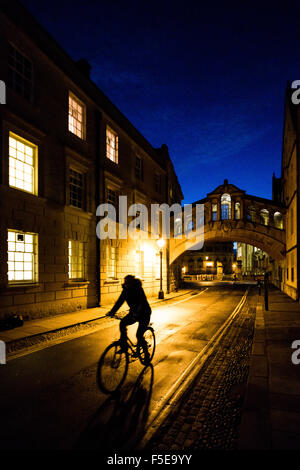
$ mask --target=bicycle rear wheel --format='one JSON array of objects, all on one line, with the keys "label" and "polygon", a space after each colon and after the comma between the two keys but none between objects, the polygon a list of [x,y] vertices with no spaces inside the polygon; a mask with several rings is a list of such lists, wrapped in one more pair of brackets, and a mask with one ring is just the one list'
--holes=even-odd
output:
[{"label": "bicycle rear wheel", "polygon": [[138,347],[138,353],[140,361],[143,365],[148,365],[151,361],[154,355],[156,344],[155,336],[154,331],[152,327],[147,327],[147,328],[144,333],[144,339],[146,343],[146,352],[145,350],[140,344]]},{"label": "bicycle rear wheel", "polygon": [[119,390],[122,385],[123,384],[127,374],[129,358],[128,357],[128,353],[121,351],[121,347],[119,342],[115,341],[110,345],[106,348],[99,361],[97,371],[97,380],[99,388],[105,393],[110,394]]}]

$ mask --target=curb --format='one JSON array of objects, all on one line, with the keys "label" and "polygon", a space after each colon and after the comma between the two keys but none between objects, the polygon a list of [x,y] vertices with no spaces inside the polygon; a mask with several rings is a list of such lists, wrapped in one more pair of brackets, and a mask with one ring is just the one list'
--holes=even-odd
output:
[{"label": "curb", "polygon": [[258,297],[256,308],[256,313],[253,342],[250,360],[250,366],[246,389],[245,398],[242,411],[242,415],[239,432],[238,450],[264,450],[271,449],[270,432],[270,424],[268,406],[268,390],[269,372],[266,351],[266,338],[264,312],[262,296]]}]

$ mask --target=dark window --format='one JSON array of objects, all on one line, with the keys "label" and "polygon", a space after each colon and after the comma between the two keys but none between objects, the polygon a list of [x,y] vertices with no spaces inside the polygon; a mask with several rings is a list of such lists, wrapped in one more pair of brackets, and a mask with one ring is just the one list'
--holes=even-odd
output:
[{"label": "dark window", "polygon": [[70,201],[70,205],[71,205],[78,208],[84,209],[84,175],[81,173],[70,168],[69,173],[69,179]]},{"label": "dark window", "polygon": [[143,181],[143,163],[141,158],[137,156],[136,155],[135,166],[135,177],[140,180]]},{"label": "dark window", "polygon": [[11,45],[9,45],[8,70],[8,86],[14,90],[17,93],[29,100],[32,98],[32,81],[33,75],[32,64],[27,58]]},{"label": "dark window", "polygon": [[160,175],[157,173],[155,173],[154,178],[154,184],[155,190],[157,193],[161,193],[161,175]]},{"label": "dark window", "polygon": [[106,202],[113,205],[116,209],[117,203],[117,195],[116,191],[115,191],[111,189],[107,188],[107,193]]}]

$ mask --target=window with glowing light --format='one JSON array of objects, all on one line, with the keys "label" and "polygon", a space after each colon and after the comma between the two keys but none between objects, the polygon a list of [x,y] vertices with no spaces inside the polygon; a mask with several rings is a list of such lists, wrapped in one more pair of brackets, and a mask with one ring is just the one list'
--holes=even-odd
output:
[{"label": "window with glowing light", "polygon": [[241,203],[237,202],[235,204],[235,220],[239,220],[241,216],[241,209],[240,204]]},{"label": "window with glowing light", "polygon": [[73,240],[69,240],[68,245],[68,274],[70,280],[81,280],[85,278],[85,248],[84,243],[79,241]]},{"label": "window with glowing light", "polygon": [[38,274],[38,262],[37,258],[38,252],[38,236],[37,234],[11,230],[8,230],[8,284],[27,283],[32,283],[37,282]]},{"label": "window with glowing light", "polygon": [[217,219],[217,211],[218,209],[217,204],[212,204],[212,221],[216,221]]},{"label": "window with glowing light", "polygon": [[37,194],[37,146],[15,134],[11,132],[9,134],[9,186],[34,194]]},{"label": "window with glowing light", "polygon": [[106,128],[106,157],[113,162],[117,164],[118,164],[118,136],[108,125]]},{"label": "window with glowing light", "polygon": [[68,123],[68,128],[70,132],[71,132],[81,139],[85,139],[85,119],[86,107],[76,96],[69,92],[69,100]]},{"label": "window with glowing light", "polygon": [[275,227],[282,230],[283,228],[283,218],[281,213],[279,212],[275,212],[274,215],[274,219]]},{"label": "window with glowing light", "polygon": [[118,247],[110,246],[112,245],[107,245],[106,250],[106,260],[107,278],[113,279],[117,279],[117,272],[118,252]]},{"label": "window with glowing light", "polygon": [[144,276],[144,251],[140,250],[137,250],[135,256],[135,273],[136,277],[141,278],[145,277]]},{"label": "window with glowing light", "polygon": [[227,220],[231,218],[231,199],[230,195],[226,193],[221,196],[221,216],[222,220]]}]

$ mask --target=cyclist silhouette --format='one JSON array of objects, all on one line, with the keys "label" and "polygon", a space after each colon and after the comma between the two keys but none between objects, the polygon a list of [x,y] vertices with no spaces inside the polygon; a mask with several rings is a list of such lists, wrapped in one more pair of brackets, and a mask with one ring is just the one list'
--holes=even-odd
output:
[{"label": "cyclist silhouette", "polygon": [[120,339],[122,350],[127,351],[127,326],[138,322],[139,324],[136,334],[138,342],[143,349],[146,356],[149,355],[146,342],[143,335],[150,321],[151,309],[146,297],[144,290],[143,290],[141,281],[132,275],[127,275],[124,279],[123,288],[122,292],[112,309],[106,314],[109,316],[113,316],[123,304],[125,300],[130,308],[129,312],[120,322]]}]

